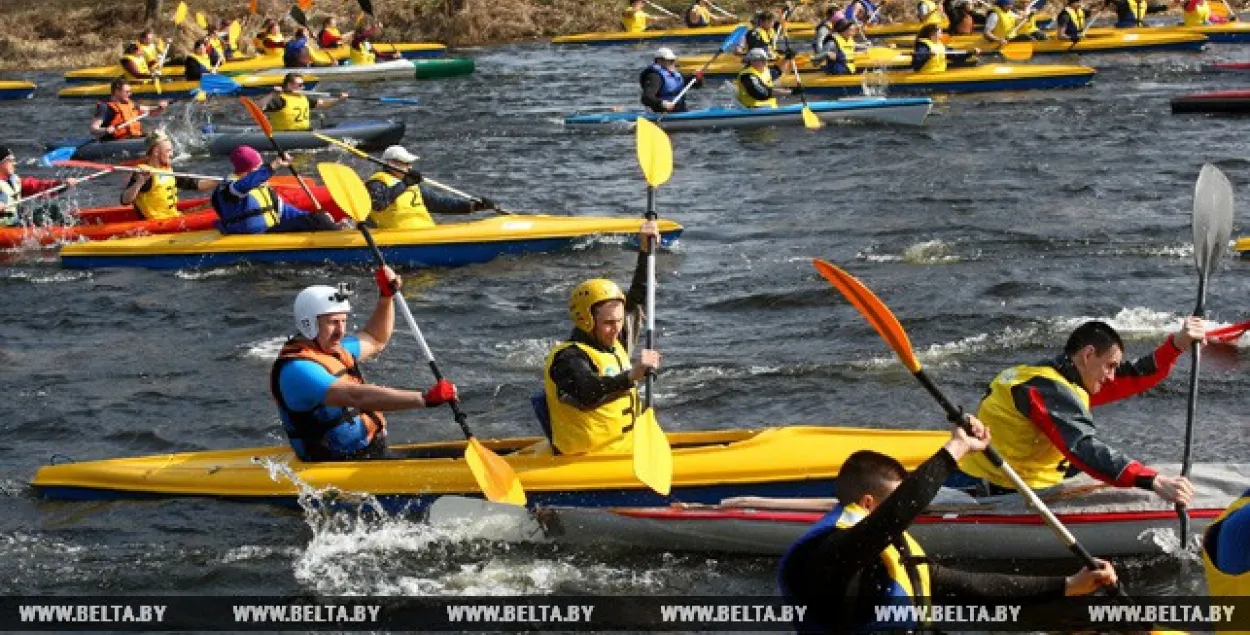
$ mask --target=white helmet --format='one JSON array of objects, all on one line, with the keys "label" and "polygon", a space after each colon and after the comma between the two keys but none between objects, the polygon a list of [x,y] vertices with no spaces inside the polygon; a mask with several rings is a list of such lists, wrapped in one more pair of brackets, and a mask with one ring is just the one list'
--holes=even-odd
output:
[{"label": "white helmet", "polygon": [[294,314],[296,326],[300,334],[309,339],[316,339],[318,331],[317,316],[339,313],[349,313],[351,308],[347,293],[344,289],[337,288],[324,285],[315,285],[306,288],[299,293],[294,303]]}]

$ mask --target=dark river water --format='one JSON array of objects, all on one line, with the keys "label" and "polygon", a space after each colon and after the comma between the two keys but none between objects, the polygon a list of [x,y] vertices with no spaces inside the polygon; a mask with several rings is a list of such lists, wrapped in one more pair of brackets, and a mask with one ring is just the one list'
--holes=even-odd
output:
[{"label": "dark river water", "polygon": [[[860,317],[811,269],[811,256],[840,263],[874,289],[900,317],[929,373],[958,401],[972,405],[998,369],[1052,355],[1075,324],[1095,317],[1120,328],[1133,356],[1148,353],[1193,308],[1196,288],[1189,223],[1194,182],[1204,161],[1222,167],[1244,197],[1250,178],[1244,120],[1169,115],[1168,99],[1177,93],[1250,84],[1250,77],[1202,74],[1201,63],[1239,57],[1236,48],[1218,46],[1208,53],[1089,57],[1100,70],[1092,86],[1080,90],[939,97],[930,122],[919,128],[862,125],[675,134],[673,178],[658,192],[659,213],[686,226],[680,244],[658,258],[658,343],[666,357],[657,396],[662,422],[671,431],[796,424],[941,429],[941,413]],[[54,453],[80,460],[285,443],[266,387],[270,362],[291,329],[290,302],[304,285],[350,280],[373,294],[372,274],[363,268],[244,266],[202,271],[63,271],[52,252],[8,254],[0,269],[0,410],[0,594],[198,592],[241,595],[305,591],[325,594],[772,593],[775,563],[772,559],[499,546],[401,519],[366,521],[351,513],[323,514],[207,500],[85,503],[42,502],[27,483]],[[401,117],[426,174],[523,211],[638,216],[646,196],[631,134],[585,134],[562,129],[562,115],[637,103],[636,72],[649,60],[647,48],[583,49],[528,45],[460,52],[476,58],[478,71],[470,78],[352,88],[371,95],[420,96],[420,107],[388,110],[356,101],[328,117]],[[458,385],[476,431],[486,437],[537,434],[526,398],[538,385],[544,353],[569,331],[564,299],[573,283],[599,275],[627,282],[636,255],[621,243],[599,243],[563,253],[509,258],[461,269],[405,271],[409,300],[444,370]],[[1188,360],[1171,377],[1144,397],[1099,409],[1104,438],[1148,462],[1180,462]],[[1224,347],[1205,358],[1195,455],[1198,461],[1247,461],[1245,349]],[[0,104],[10,143],[24,159],[38,155],[37,140],[84,132],[91,104],[54,99],[59,78],[43,73],[35,101]],[[1185,554],[1120,563],[1132,592],[1202,590],[1200,562]],[[1220,324],[1246,319],[1247,267],[1229,255],[1210,283],[1208,307]],[[375,382],[422,388],[430,382],[414,342],[398,329],[390,349],[369,370]],[[443,411],[393,416],[393,442],[457,438],[451,419]],[[74,195],[80,205],[113,203],[122,185],[110,176]],[[225,172],[226,160],[189,156],[178,164],[189,171]],[[215,122],[242,122],[245,115],[234,100],[211,104]],[[715,87],[695,94],[697,104],[728,103],[731,92]],[[187,119],[166,117],[176,136],[186,132]],[[53,175],[31,164],[22,173]]]}]

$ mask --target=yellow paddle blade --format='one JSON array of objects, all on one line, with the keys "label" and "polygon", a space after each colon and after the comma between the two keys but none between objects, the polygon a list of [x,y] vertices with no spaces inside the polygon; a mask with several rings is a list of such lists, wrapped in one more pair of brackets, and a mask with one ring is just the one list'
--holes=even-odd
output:
[{"label": "yellow paddle blade", "polygon": [[193,101],[200,102],[207,102],[207,94],[202,91],[196,91]]},{"label": "yellow paddle blade", "polygon": [[886,305],[869,289],[853,276],[837,267],[823,260],[813,258],[813,264],[819,273],[844,295],[847,299],[870,323],[878,333],[896,353],[905,366],[913,373],[920,371],[921,366],[913,351],[908,337],[901,325]]},{"label": "yellow paddle blade", "polygon": [[179,2],[174,12],[172,20],[174,24],[181,25],[185,19],[187,14],[187,7],[185,2]]},{"label": "yellow paddle blade", "polygon": [[635,476],[644,484],[654,491],[665,496],[670,495],[672,482],[672,451],[667,437],[659,425],[652,408],[648,408],[637,420],[633,432],[633,464]]},{"label": "yellow paddle blade", "polygon": [[823,123],[814,113],[809,106],[804,105],[802,109],[802,117],[804,125],[806,128],[814,130],[822,127]]},{"label": "yellow paddle blade", "polygon": [[228,29],[228,40],[231,48],[236,49],[242,30],[241,23],[237,20],[231,22]]},{"label": "yellow paddle blade", "polygon": [[368,217],[371,210],[371,198],[364,184],[356,173],[350,167],[334,163],[324,162],[317,165],[318,172],[324,184],[334,201],[341,209],[358,222],[364,222]]},{"label": "yellow paddle blade", "polygon": [[273,132],[272,125],[263,111],[254,101],[247,97],[241,95],[240,100],[253,120],[262,130],[266,136],[271,137]]},{"label": "yellow paddle blade", "polygon": [[209,25],[205,16],[202,12],[197,11],[195,14],[195,21],[198,26],[203,29],[207,29]]},{"label": "yellow paddle blade", "polygon": [[518,476],[510,465],[495,453],[484,446],[474,437],[469,437],[465,455],[465,459],[477,483],[487,499],[493,502],[525,506],[527,498]]},{"label": "yellow paddle blade", "polygon": [[1009,42],[1001,46],[997,52],[1003,57],[1009,60],[1018,61],[1024,61],[1032,58],[1034,50],[1032,44],[1027,42]]},{"label": "yellow paddle blade", "polygon": [[369,158],[368,154],[349,144],[342,140],[331,137],[314,131],[312,134],[319,139],[326,142],[341,148],[361,158]]},{"label": "yellow paddle blade", "polygon": [[672,173],[672,149],[668,135],[656,124],[640,116],[636,121],[636,143],[638,160],[649,186],[656,187],[668,181]]}]

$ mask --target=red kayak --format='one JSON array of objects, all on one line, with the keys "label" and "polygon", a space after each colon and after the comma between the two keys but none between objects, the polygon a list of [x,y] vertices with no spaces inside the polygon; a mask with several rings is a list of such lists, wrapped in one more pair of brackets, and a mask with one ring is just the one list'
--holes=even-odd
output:
[{"label": "red kayak", "polygon": [[1225,114],[1250,114],[1250,90],[1229,90],[1204,93],[1197,93],[1179,96],[1172,99],[1171,108],[1173,114],[1194,113]]},{"label": "red kayak", "polygon": [[1205,68],[1212,71],[1227,72],[1246,72],[1250,71],[1250,62],[1222,62],[1209,65]]},{"label": "red kayak", "polygon": [[[131,206],[115,206],[83,209],[75,212],[79,224],[70,226],[55,225],[49,226],[0,228],[0,248],[11,248],[27,246],[60,244],[85,240],[101,240],[115,237],[186,232],[212,229],[217,217],[210,207],[208,197],[179,201],[178,208],[184,215],[173,219],[146,220]],[[278,194],[289,203],[301,209],[313,209],[307,195],[292,177],[274,177],[271,182]],[[342,210],[337,206],[325,188],[310,181],[310,187],[324,209],[338,219],[345,217]]]}]

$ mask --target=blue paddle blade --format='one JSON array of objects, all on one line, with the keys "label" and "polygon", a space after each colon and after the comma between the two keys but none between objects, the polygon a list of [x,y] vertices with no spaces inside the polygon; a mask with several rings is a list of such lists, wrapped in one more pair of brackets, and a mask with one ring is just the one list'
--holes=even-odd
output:
[{"label": "blue paddle blade", "polygon": [[743,39],[748,32],[748,28],[747,25],[739,25],[727,38],[721,45],[720,49],[721,53],[728,52],[738,46],[739,42]]},{"label": "blue paddle blade", "polygon": [[200,86],[200,90],[209,95],[230,95],[235,93],[243,87],[240,84],[228,76],[215,74],[206,74],[201,77]]},{"label": "blue paddle blade", "polygon": [[55,162],[71,160],[78,147],[69,146],[54,149],[40,157],[40,164],[45,167],[52,167]]},{"label": "blue paddle blade", "polygon": [[420,102],[415,98],[385,97],[379,97],[378,100],[381,103],[403,105],[416,105]]}]

